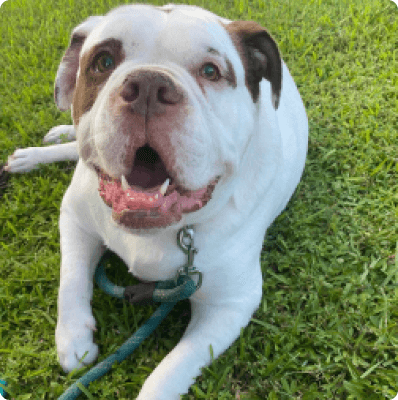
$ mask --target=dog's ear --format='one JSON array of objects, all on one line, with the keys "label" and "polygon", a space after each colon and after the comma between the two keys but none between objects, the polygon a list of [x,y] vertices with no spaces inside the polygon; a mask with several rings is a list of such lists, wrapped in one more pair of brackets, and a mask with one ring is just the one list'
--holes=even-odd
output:
[{"label": "dog's ear", "polygon": [[266,79],[271,83],[272,93],[272,102],[275,109],[278,108],[281,91],[282,79],[282,62],[278,48],[276,43],[269,33],[260,25],[252,21],[234,21],[225,26],[236,46],[241,56],[246,73],[246,84],[251,94],[254,101],[257,101],[259,94],[259,85],[262,78]]},{"label": "dog's ear", "polygon": [[76,79],[79,66],[79,55],[85,40],[91,31],[102,21],[103,17],[101,16],[92,16],[76,27],[72,32],[71,38],[69,46],[64,55],[58,68],[55,84],[54,97],[56,105],[61,111],[65,111],[70,108],[76,83]]}]

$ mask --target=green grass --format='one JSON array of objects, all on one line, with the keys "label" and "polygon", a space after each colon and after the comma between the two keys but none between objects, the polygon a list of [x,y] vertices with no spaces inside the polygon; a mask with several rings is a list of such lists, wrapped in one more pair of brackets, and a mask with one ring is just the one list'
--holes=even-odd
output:
[{"label": "green grass", "polygon": [[[203,372],[184,399],[392,399],[398,391],[398,161],[396,144],[398,137],[398,54],[397,49],[398,9],[392,1],[332,0],[301,1],[297,0],[207,1],[195,3],[232,19],[253,19],[266,26],[277,40],[283,55],[299,87],[307,109],[310,125],[309,153],[303,180],[287,209],[272,226],[264,243],[262,262],[265,280],[263,300],[251,323],[230,349]],[[58,220],[61,199],[71,179],[73,162],[45,166],[31,173],[11,177],[10,186],[0,202],[0,377],[9,383],[8,389],[13,399],[56,399],[81,373],[67,377],[59,367],[55,347],[56,304],[60,262]],[[0,8],[0,160],[4,161],[17,147],[40,146],[43,135],[53,126],[70,122],[70,114],[58,112],[53,102],[53,80],[72,28],[88,15],[104,13],[116,5],[116,1],[44,0],[9,0]],[[93,398],[134,399],[149,374],[179,340],[189,320],[189,304],[185,302],[177,306],[159,329],[134,354],[88,388]],[[93,301],[94,314],[98,322],[96,337],[103,359],[117,348],[151,313],[151,307],[130,307],[95,290]],[[131,280],[124,269],[120,266],[110,277],[121,284]]]}]

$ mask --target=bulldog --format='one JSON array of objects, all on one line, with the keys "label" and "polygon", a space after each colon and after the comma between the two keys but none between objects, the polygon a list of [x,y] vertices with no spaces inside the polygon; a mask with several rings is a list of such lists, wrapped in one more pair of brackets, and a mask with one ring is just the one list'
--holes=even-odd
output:
[{"label": "bulldog", "polygon": [[198,7],[182,5],[153,6],[147,5],[130,5],[117,8],[105,15],[90,17],[73,30],[69,46],[59,66],[55,86],[55,102],[62,111],[71,108],[74,126],[59,126],[49,132],[45,141],[58,141],[62,135],[76,142],[18,150],[9,158],[7,168],[11,172],[27,171],[42,163],[66,159],[78,159],[77,167],[62,202],[59,220],[62,258],[58,302],[58,318],[55,337],[60,364],[66,372],[96,360],[99,348],[93,341],[95,323],[90,303],[93,292],[93,273],[106,247],[119,255],[133,275],[146,282],[172,279],[185,260],[185,255],[177,246],[176,235],[180,228],[188,225],[193,227],[197,250],[194,265],[203,275],[203,284],[191,297],[191,320],[179,343],[163,360],[147,379],[138,395],[139,400],[161,399],[172,400],[187,392],[202,368],[211,362],[210,345],[215,358],[230,346],[249,322],[262,298],[262,277],[260,258],[264,235],[268,227],[285,207],[300,180],[306,159],[308,136],[308,123],[305,109],[297,88],[270,34],[257,23],[248,21],[230,21]]}]

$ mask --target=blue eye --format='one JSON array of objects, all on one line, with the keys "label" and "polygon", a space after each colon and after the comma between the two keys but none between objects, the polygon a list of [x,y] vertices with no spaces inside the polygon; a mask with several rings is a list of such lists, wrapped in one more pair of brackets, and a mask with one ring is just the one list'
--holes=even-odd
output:
[{"label": "blue eye", "polygon": [[108,71],[114,68],[115,66],[115,62],[113,56],[107,52],[103,52],[105,53],[100,53],[97,57],[94,63],[94,71],[102,73]]},{"label": "blue eye", "polygon": [[214,64],[210,63],[206,63],[202,68],[201,71],[201,75],[205,78],[209,80],[215,81],[221,78],[220,73],[218,69]]}]

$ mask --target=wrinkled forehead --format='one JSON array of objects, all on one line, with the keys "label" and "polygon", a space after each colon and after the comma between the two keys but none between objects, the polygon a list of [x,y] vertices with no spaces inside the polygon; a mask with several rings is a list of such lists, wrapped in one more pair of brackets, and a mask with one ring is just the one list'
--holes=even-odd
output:
[{"label": "wrinkled forehead", "polygon": [[236,50],[230,36],[222,24],[228,21],[197,7],[165,9],[142,5],[133,5],[117,8],[106,15],[101,23],[93,30],[84,43],[81,54],[83,54],[95,46],[111,38],[121,41],[126,56],[144,52],[155,51],[157,60],[162,54],[166,57],[172,55],[180,58],[193,57],[195,52],[215,51],[221,54],[234,54]]}]

